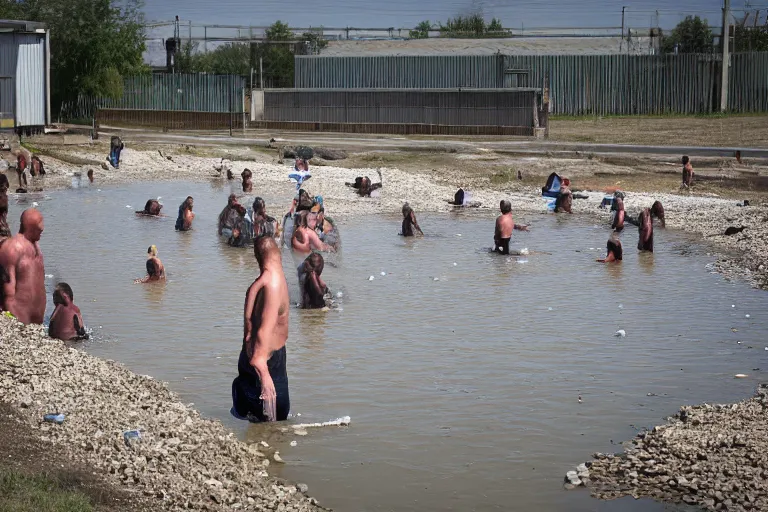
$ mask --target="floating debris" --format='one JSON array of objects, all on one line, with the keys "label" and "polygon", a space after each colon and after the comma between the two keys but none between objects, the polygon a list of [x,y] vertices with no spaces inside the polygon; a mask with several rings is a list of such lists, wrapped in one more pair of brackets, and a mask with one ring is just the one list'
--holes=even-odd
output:
[{"label": "floating debris", "polygon": [[626,333],[625,330],[622,329],[617,331],[616,332],[614,335],[616,337],[626,337]]},{"label": "floating debris", "polygon": [[368,280],[371,281],[372,281],[376,278],[372,275],[371,275]]},{"label": "floating debris", "polygon": [[745,374],[744,374],[737,374],[733,377],[738,378],[745,378],[749,376]]}]

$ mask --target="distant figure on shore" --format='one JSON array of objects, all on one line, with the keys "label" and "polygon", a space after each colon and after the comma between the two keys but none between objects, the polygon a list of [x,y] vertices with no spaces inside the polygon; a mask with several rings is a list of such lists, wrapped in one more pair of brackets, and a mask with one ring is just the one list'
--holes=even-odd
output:
[{"label": "distant figure on shore", "polygon": [[120,157],[121,152],[124,148],[124,144],[119,136],[112,136],[110,140],[110,153],[108,159],[110,163],[115,169],[119,169]]},{"label": "distant figure on shore", "polygon": [[28,184],[27,180],[26,171],[17,168],[16,173],[17,171],[17,177],[19,185],[15,192],[18,193],[27,193],[27,188]]},{"label": "distant figure on shore", "polygon": [[413,237],[417,233],[419,237],[424,235],[417,221],[413,210],[408,203],[403,204],[402,212],[403,218],[401,230],[401,235],[405,237]]},{"label": "distant figure on shore", "polygon": [[44,318],[46,303],[44,260],[38,243],[44,230],[43,216],[38,210],[31,208],[22,212],[19,233],[0,244],[0,267],[4,270],[2,278],[2,291],[0,295],[3,310],[11,313],[23,324],[41,324]]},{"label": "distant figure on shore", "polygon": [[253,231],[252,236],[254,240],[262,236],[268,236],[274,239],[280,246],[282,233],[280,224],[277,220],[266,213],[266,208],[265,201],[260,197],[256,197],[253,202],[251,216],[252,227]]},{"label": "distant figure on shore", "polygon": [[356,177],[354,183],[346,182],[345,185],[356,189],[359,196],[362,197],[371,197],[371,193],[376,190],[381,189],[383,185],[383,180],[381,170],[376,170],[379,177],[379,183],[372,183],[368,176],[360,177]]},{"label": "distant figure on shore", "polygon": [[665,215],[663,206],[661,202],[657,200],[653,204],[650,210],[651,216],[657,218],[660,222],[662,227],[665,227]]},{"label": "distant figure on shore", "polygon": [[44,166],[42,162],[38,156],[33,156],[31,159],[31,163],[30,172],[33,177],[44,176],[46,173]]},{"label": "distant figure on shore", "polygon": [[134,212],[138,215],[147,216],[160,216],[163,205],[153,198],[147,201],[143,210]]},{"label": "distant figure on shore", "polygon": [[254,422],[287,420],[290,407],[285,346],[288,335],[288,322],[290,307],[287,283],[283,270],[280,250],[272,237],[260,237],[255,241],[254,251],[261,273],[247,291],[244,312],[244,332],[242,346],[238,362],[238,376],[234,380],[232,386],[233,412],[237,417]]},{"label": "distant figure on shore", "polygon": [[191,229],[193,220],[196,215],[192,212],[194,199],[189,195],[179,207],[178,216],[175,225],[175,229],[178,231],[186,231]]},{"label": "distant figure on shore", "polygon": [[0,187],[0,245],[6,239],[11,237],[11,233],[10,228],[7,221],[8,205],[8,197],[6,191]]},{"label": "distant figure on shore", "polygon": [[65,341],[76,341],[88,339],[88,334],[86,333],[85,326],[80,310],[74,303],[73,291],[67,283],[62,282],[57,284],[53,294],[53,301],[55,308],[50,319],[48,333],[51,338],[58,339]]},{"label": "distant figure on shore", "polygon": [[682,183],[681,187],[687,189],[691,187],[693,182],[694,172],[693,168],[691,164],[688,156],[683,156],[682,159],[683,168],[682,173]]},{"label": "distant figure on shore", "polygon": [[623,250],[622,245],[620,240],[617,235],[612,235],[609,239],[607,243],[607,253],[605,259],[597,259],[596,261],[601,263],[605,263],[618,262],[622,261],[623,255]]},{"label": "distant figure on shore", "polygon": [[625,218],[626,214],[624,205],[623,200],[619,197],[614,197],[614,199],[611,208],[614,212],[612,216],[612,223],[611,227],[615,232],[619,233],[624,230]]},{"label": "distant figure on shore", "polygon": [[299,253],[308,254],[313,250],[328,251],[333,251],[334,248],[322,242],[315,231],[309,227],[308,219],[309,215],[309,211],[301,211],[295,216],[294,223],[294,228],[291,243],[293,250]]},{"label": "distant figure on shore", "polygon": [[158,256],[158,251],[156,245],[151,245],[147,251],[147,255],[146,266],[147,276],[143,278],[134,281],[135,284],[141,284],[163,280],[165,280],[164,266]]},{"label": "distant figure on shore", "polygon": [[565,177],[562,181],[560,188],[555,201],[555,213],[572,213],[573,194],[570,188],[570,180]]},{"label": "distant figure on shore", "polygon": [[305,261],[303,265],[303,279],[300,275],[300,281],[302,297],[301,306],[306,309],[320,309],[326,306],[325,297],[329,292],[326,283],[322,280],[321,275],[324,268],[324,260],[321,254],[317,253],[312,253]]},{"label": "distant figure on shore", "polygon": [[252,178],[252,171],[246,168],[241,174],[242,180],[242,189],[244,193],[251,193],[253,189]]},{"label": "distant figure on shore", "polygon": [[17,153],[17,157],[16,168],[17,172],[22,172],[26,171],[28,163],[26,157],[25,153],[21,150]]},{"label": "distant figure on shore", "polygon": [[528,231],[528,226],[515,224],[511,211],[511,202],[503,199],[500,203],[500,210],[501,214],[496,221],[494,239],[494,251],[500,254],[505,255],[510,254],[509,250],[509,246],[513,230]]},{"label": "distant figure on shore", "polygon": [[638,217],[639,233],[638,250],[653,252],[653,224],[650,208],[644,208]]},{"label": "distant figure on shore", "polygon": [[90,183],[93,184],[94,182],[94,173],[93,169],[89,169],[87,173],[87,177],[88,177]]},{"label": "distant figure on shore", "polygon": [[231,169],[228,169],[226,172],[226,177],[228,181],[233,181],[234,179],[234,175]]}]

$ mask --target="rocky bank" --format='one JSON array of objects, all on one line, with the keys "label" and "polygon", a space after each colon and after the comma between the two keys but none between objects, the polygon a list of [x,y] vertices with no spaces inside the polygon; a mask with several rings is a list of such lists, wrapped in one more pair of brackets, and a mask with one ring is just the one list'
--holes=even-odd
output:
[{"label": "rocky bank", "polygon": [[639,434],[633,442],[633,446],[621,455],[596,453],[586,476],[586,482],[596,497],[610,499],[622,496],[649,497],[668,502],[681,502],[702,507],[707,510],[726,510],[733,511],[768,510],[768,389],[768,385],[761,385],[753,398],[731,405],[714,405],[684,406],[667,424]]},{"label": "rocky bank", "polygon": [[[269,464],[281,460],[268,446],[242,443],[218,422],[201,418],[198,412],[180,402],[165,384],[145,376],[138,376],[115,362],[102,360],[47,337],[42,326],[23,326],[14,319],[0,313],[0,395],[3,401],[15,407],[29,426],[38,430],[41,441],[50,444],[50,450],[65,451],[72,459],[82,461],[110,476],[116,482],[137,490],[154,504],[153,510],[233,510],[316,511],[323,510],[314,499],[302,493],[307,487],[287,484],[272,478],[267,471]],[[43,422],[43,416],[51,413],[63,413],[65,418],[62,424]],[[141,438],[126,438],[124,432],[139,429]]]}]

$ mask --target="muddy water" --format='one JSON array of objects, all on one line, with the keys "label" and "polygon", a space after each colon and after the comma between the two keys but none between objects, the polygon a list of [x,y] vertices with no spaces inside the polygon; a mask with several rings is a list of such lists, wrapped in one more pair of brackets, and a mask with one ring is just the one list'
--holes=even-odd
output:
[{"label": "muddy water", "polygon": [[[96,338],[85,349],[99,356],[119,360],[135,371],[162,379],[207,415],[219,418],[247,439],[272,438],[289,464],[277,470],[285,477],[308,484],[313,495],[335,510],[661,510],[664,506],[630,499],[606,504],[591,500],[585,491],[563,492],[562,475],[596,451],[619,451],[618,442],[632,437],[639,428],[656,424],[684,403],[728,401],[748,396],[768,366],[765,338],[767,295],[708,273],[706,253],[679,233],[657,231],[655,255],[636,254],[637,231],[632,228],[623,233],[626,258],[620,266],[597,265],[609,231],[577,217],[523,216],[533,231],[515,234],[513,246],[552,253],[513,258],[487,254],[494,222],[489,214],[418,215],[428,238],[408,241],[398,237],[399,218],[342,218],[343,257],[332,257],[323,276],[333,289],[344,293],[340,312],[292,311],[288,360],[294,421],[321,421],[351,415],[352,427],[315,430],[290,448],[289,440],[230,418],[230,387],[240,346],[244,292],[258,272],[250,250],[228,248],[215,237],[216,218],[230,189],[202,184],[145,184],[112,189],[64,191],[36,198],[47,219],[42,247],[51,279],[68,281]],[[167,285],[132,285],[132,279],[143,276],[146,248],[155,243],[169,275]],[[187,194],[194,195],[197,218],[192,232],[174,233],[175,210]],[[132,211],[161,195],[168,219],[136,218]],[[285,252],[284,263],[294,301],[298,299],[294,260]],[[280,215],[292,194],[289,187],[283,197],[266,197],[268,208]],[[23,206],[11,203],[13,221]],[[626,330],[626,338],[613,337],[618,328]],[[736,373],[749,373],[748,379],[733,379]]]}]

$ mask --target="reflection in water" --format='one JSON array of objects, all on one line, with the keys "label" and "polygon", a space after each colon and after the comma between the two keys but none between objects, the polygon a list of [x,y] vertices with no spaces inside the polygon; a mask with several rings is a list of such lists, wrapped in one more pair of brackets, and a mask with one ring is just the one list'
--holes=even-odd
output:
[{"label": "reflection in water", "polygon": [[[293,413],[306,423],[350,415],[353,422],[348,429],[315,429],[291,448],[292,435],[269,436],[288,464],[278,469],[285,477],[308,484],[313,495],[337,511],[545,510],[550,511],[654,510],[644,501],[593,502],[586,492],[566,493],[561,488],[563,474],[595,451],[617,451],[611,440],[632,438],[636,427],[654,425],[685,403],[729,401],[750,395],[761,373],[749,371],[763,355],[767,296],[727,282],[705,270],[707,259],[696,249],[681,257],[673,246],[685,239],[669,229],[655,232],[656,255],[636,253],[636,233],[624,234],[625,260],[619,265],[599,265],[610,230],[574,217],[515,214],[520,223],[534,222],[530,233],[514,233],[512,246],[533,252],[522,259],[489,254],[496,212],[467,212],[424,216],[421,223],[429,236],[408,241],[396,235],[402,216],[339,218],[329,211],[341,229],[346,257],[329,256],[323,276],[333,291],[344,290],[343,311],[320,312],[291,309],[288,361]],[[146,184],[99,191],[84,189],[51,194],[54,199],[39,202],[47,225],[41,244],[48,266],[72,286],[87,323],[98,330],[97,342],[85,344],[89,351],[165,381],[208,416],[218,418],[240,435],[260,439],[280,426],[251,426],[230,417],[231,386],[242,341],[242,312],[245,290],[259,274],[252,250],[227,247],[216,235],[217,219],[230,190],[211,190],[210,184],[152,184],[152,195],[161,195],[173,219],[138,219],[125,205],[143,205],[148,193]],[[170,275],[167,285],[139,286],[131,283],[143,270],[146,248],[154,242]],[[188,194],[195,197],[194,231],[174,233],[175,210]],[[284,195],[264,198],[275,218],[287,209],[296,190],[287,182]],[[294,304],[299,296],[295,261],[286,249],[283,264]],[[20,205],[8,216],[17,224]],[[735,373],[750,373],[748,379],[732,379]],[[612,336],[619,329],[626,330],[626,339]],[[84,229],[83,219],[100,219]],[[679,315],[681,303],[690,314]],[[87,241],[72,233],[87,233]]]}]

